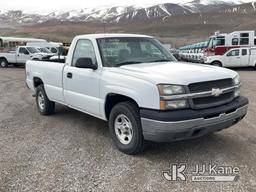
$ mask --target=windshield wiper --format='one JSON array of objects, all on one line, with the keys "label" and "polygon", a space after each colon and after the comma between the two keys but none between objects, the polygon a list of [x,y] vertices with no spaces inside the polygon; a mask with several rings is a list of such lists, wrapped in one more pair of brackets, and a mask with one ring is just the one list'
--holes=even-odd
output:
[{"label": "windshield wiper", "polygon": [[150,62],[168,62],[173,60],[167,59],[161,59],[152,61]]},{"label": "windshield wiper", "polygon": [[128,62],[124,62],[116,64],[116,66],[119,66],[133,64],[138,64],[143,62],[135,61],[126,61]]}]

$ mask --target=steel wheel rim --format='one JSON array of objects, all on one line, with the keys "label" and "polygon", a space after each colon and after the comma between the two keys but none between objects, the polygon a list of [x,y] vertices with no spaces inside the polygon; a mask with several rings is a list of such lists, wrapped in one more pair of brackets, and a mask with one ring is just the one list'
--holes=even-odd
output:
[{"label": "steel wheel rim", "polygon": [[115,133],[118,139],[122,144],[127,145],[130,143],[133,137],[133,128],[131,122],[127,116],[123,114],[121,114],[116,117],[114,125]]},{"label": "steel wheel rim", "polygon": [[0,65],[2,66],[0,67],[5,67],[6,66],[6,62],[5,61],[1,61]]},{"label": "steel wheel rim", "polygon": [[38,96],[38,105],[41,111],[43,111],[45,107],[45,101],[44,96],[41,91],[40,93],[39,91]]}]

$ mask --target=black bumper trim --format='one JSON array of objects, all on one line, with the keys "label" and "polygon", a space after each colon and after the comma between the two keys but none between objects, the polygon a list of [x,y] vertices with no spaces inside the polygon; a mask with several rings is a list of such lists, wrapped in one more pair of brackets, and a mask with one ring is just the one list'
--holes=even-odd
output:
[{"label": "black bumper trim", "polygon": [[234,111],[238,108],[240,108],[246,105],[248,105],[249,101],[246,97],[239,97],[231,102],[217,107],[202,109],[197,110],[189,109],[180,110],[172,111],[162,111],[147,109],[141,109],[140,112],[141,118],[149,119],[159,121],[164,121],[168,122],[169,121],[181,121],[200,118],[210,118],[218,115],[224,113],[230,113]]}]

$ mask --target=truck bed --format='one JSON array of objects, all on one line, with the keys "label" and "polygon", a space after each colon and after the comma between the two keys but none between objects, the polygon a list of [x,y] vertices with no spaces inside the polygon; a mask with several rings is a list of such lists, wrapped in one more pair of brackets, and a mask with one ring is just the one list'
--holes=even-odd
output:
[{"label": "truck bed", "polygon": [[33,81],[32,77],[35,76],[41,78],[44,82],[44,87],[46,91],[48,94],[49,99],[62,103],[64,102],[63,93],[63,76],[62,78],[63,70],[66,64],[59,62],[39,61],[27,61],[26,65],[26,69],[29,74],[28,81],[28,85],[32,90],[33,88]]}]

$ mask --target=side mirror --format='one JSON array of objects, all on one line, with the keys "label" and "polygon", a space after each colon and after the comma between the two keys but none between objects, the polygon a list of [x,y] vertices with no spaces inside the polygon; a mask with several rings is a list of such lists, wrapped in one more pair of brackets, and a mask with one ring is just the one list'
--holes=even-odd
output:
[{"label": "side mirror", "polygon": [[91,58],[79,58],[77,61],[75,66],[78,68],[84,68],[96,70],[98,68],[96,64],[93,64],[93,63]]}]

